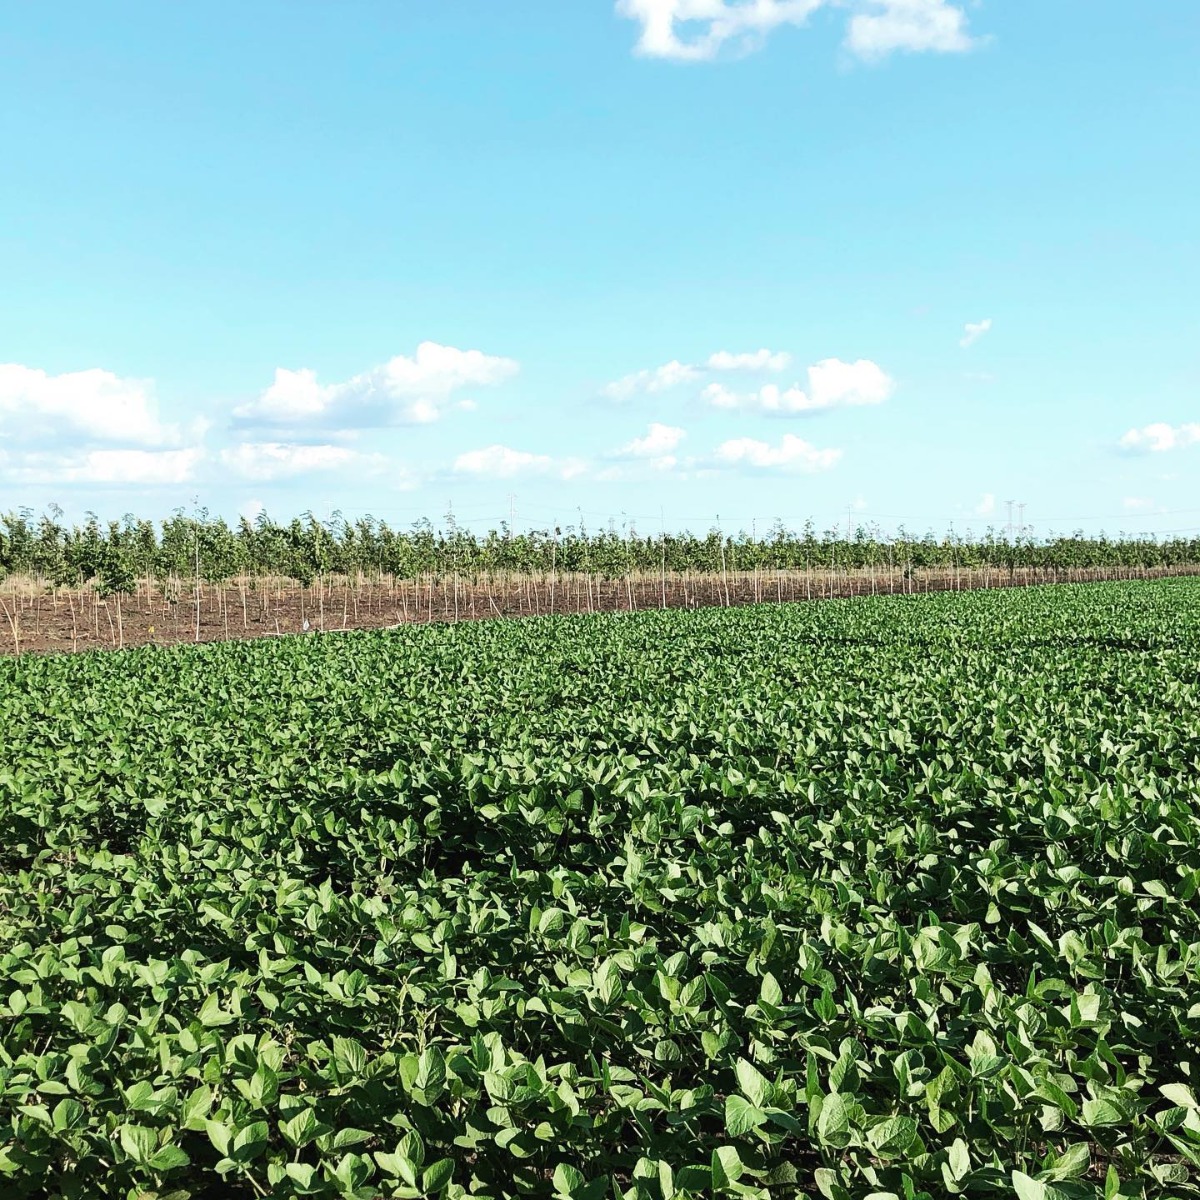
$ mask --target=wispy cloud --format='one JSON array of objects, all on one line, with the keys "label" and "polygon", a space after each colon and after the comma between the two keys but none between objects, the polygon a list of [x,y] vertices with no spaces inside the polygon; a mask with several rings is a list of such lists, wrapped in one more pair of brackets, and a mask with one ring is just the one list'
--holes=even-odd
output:
[{"label": "wispy cloud", "polygon": [[548,455],[520,450],[500,444],[493,445],[459,454],[453,462],[453,472],[459,475],[509,479],[521,476],[556,476],[562,479],[576,478],[586,471],[586,462],[573,458],[561,459]]},{"label": "wispy cloud", "polygon": [[973,345],[992,330],[993,322],[992,318],[986,318],[976,323],[967,323],[964,327],[964,334],[960,341],[960,347],[966,349]]},{"label": "wispy cloud", "polygon": [[76,485],[169,486],[191,481],[205,456],[202,449],[197,447],[169,450],[121,449],[94,449],[71,453],[35,452],[0,456],[5,476],[11,481],[30,484]]},{"label": "wispy cloud", "polygon": [[722,350],[710,355],[706,363],[709,370],[721,372],[746,371],[754,372],[769,371],[776,372],[784,370],[791,364],[792,356],[786,352],[775,352],[765,348],[750,352],[735,353]]},{"label": "wispy cloud", "polygon": [[866,60],[877,60],[895,52],[963,53],[973,48],[975,41],[969,33],[966,15],[960,7],[945,0],[878,0],[851,18],[846,44],[853,53]]},{"label": "wispy cloud", "polygon": [[680,61],[702,62],[714,60],[726,50],[742,54],[759,48],[773,31],[785,26],[802,27],[819,9],[852,8],[845,41],[848,50],[866,60],[877,60],[897,51],[955,53],[971,49],[975,43],[968,30],[964,9],[949,0],[617,0],[616,11],[641,25],[635,52],[643,56]]},{"label": "wispy cloud", "polygon": [[244,442],[222,450],[219,457],[222,465],[241,478],[258,481],[271,481],[352,468],[359,472],[378,473],[386,468],[386,460],[382,455],[362,453],[343,446],[327,444],[300,444],[276,442]]},{"label": "wispy cloud", "polygon": [[611,400],[623,402],[643,394],[656,394],[703,379],[707,373],[765,373],[783,371],[791,362],[791,354],[764,349],[747,352],[715,351],[701,364],[686,363],[676,359],[655,367],[632,372],[606,385],[601,390],[602,395]]},{"label": "wispy cloud", "polygon": [[612,400],[627,401],[640,394],[653,394],[662,392],[699,378],[701,373],[696,367],[673,360],[660,366],[636,371],[606,385],[602,390],[602,395]]}]

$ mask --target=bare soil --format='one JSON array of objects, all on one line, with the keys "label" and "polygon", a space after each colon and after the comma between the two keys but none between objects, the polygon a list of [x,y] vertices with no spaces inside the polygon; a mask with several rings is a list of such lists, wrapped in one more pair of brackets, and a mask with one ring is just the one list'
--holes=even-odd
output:
[{"label": "bare soil", "polygon": [[556,614],[777,603],[879,594],[907,594],[1066,582],[1084,582],[1200,573],[1200,566],[1157,569],[928,570],[907,577],[898,571],[817,572],[813,571],[635,576],[606,579],[591,576],[511,577],[470,581],[447,578],[415,580],[327,580],[308,588],[282,580],[239,580],[224,584],[142,581],[133,595],[101,599],[92,589],[54,590],[32,580],[6,580],[0,594],[0,654],[84,651],[151,644],[164,645],[343,630],[388,628],[408,624]]}]

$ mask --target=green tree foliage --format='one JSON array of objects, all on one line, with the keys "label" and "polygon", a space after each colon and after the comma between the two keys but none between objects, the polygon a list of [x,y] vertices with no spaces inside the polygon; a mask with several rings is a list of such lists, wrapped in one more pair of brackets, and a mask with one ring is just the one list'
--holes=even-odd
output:
[{"label": "green tree foliage", "polygon": [[887,539],[876,529],[860,528],[851,536],[833,529],[819,535],[811,524],[793,532],[778,523],[766,533],[640,533],[630,525],[590,533],[583,525],[517,532],[504,527],[481,536],[460,527],[450,516],[442,530],[423,520],[402,531],[367,516],[352,523],[339,514],[324,522],[309,512],[281,525],[263,514],[232,527],[202,509],[189,515],[180,511],[158,525],[130,516],[103,529],[93,516],[79,528],[62,524],[57,514],[36,519],[29,510],[0,517],[0,571],[71,585],[96,578],[115,554],[137,578],[227,580],[239,574],[286,576],[307,586],[326,575],[412,578],[455,575],[468,579],[489,574],[587,573],[614,580],[630,573],[696,573],[894,569],[908,572],[932,569],[1061,570],[1092,568],[1140,570],[1200,563],[1200,538],[1072,537],[1010,540],[991,531],[979,537],[913,535],[903,529]]}]

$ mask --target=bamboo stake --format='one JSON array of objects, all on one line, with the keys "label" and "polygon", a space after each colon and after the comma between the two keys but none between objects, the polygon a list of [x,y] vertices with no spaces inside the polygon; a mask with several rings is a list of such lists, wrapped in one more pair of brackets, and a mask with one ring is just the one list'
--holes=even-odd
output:
[{"label": "bamboo stake", "polygon": [[10,613],[8,608],[2,597],[0,597],[0,604],[9,623],[13,639],[15,653],[17,657],[21,657],[21,649],[19,629],[19,614],[16,613],[16,602],[14,598],[14,612]]}]

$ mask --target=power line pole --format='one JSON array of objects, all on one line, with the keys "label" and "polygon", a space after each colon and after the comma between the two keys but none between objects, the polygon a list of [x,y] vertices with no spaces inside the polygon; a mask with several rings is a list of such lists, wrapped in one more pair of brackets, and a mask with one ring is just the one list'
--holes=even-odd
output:
[{"label": "power line pole", "polygon": [[1026,502],[1021,502],[1018,504],[1019,516],[1019,526],[1021,536],[1025,536],[1025,526],[1024,513],[1026,506]]},{"label": "power line pole", "polygon": [[515,535],[515,504],[516,498],[515,494],[510,492],[508,496],[510,510],[509,517],[509,526],[510,536]]},{"label": "power line pole", "polygon": [[1007,508],[1007,514],[1006,537],[1010,542],[1013,537],[1013,511],[1014,501],[1010,499],[1005,501]]}]

